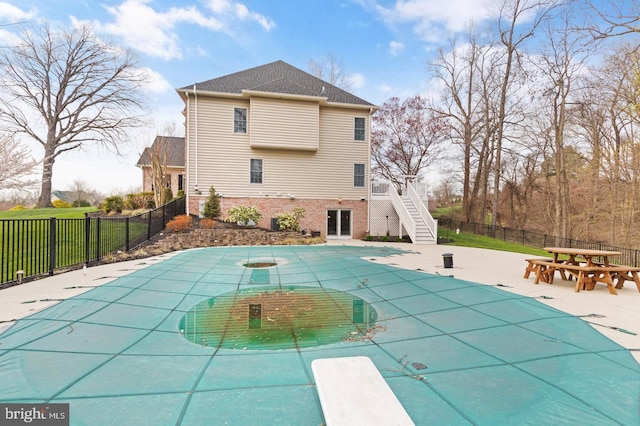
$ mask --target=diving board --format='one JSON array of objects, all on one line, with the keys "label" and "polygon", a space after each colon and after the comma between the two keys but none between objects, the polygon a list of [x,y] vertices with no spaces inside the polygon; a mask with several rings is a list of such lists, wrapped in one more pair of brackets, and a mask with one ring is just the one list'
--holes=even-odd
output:
[{"label": "diving board", "polygon": [[407,426],[414,426],[413,422],[370,358],[363,356],[350,357],[318,359],[312,361],[311,365],[317,389],[325,420],[326,426],[346,426],[369,425],[384,426],[388,425]]}]

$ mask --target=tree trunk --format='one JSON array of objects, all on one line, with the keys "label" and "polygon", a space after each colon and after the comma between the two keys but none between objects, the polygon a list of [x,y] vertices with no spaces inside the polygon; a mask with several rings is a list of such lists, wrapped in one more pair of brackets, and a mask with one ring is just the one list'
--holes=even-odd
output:
[{"label": "tree trunk", "polygon": [[45,155],[43,161],[43,166],[40,195],[36,207],[41,208],[52,207],[51,197],[52,191],[52,173],[55,160],[55,146],[51,144],[47,144],[45,147]]}]

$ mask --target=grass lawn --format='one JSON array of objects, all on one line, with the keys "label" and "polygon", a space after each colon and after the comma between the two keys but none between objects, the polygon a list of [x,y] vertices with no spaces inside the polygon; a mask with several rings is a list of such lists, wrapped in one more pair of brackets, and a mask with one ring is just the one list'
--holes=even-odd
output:
[{"label": "grass lawn", "polygon": [[[47,273],[49,267],[51,248],[50,243],[51,233],[50,218],[55,216],[55,265],[59,268],[82,263],[87,260],[94,260],[113,251],[124,249],[126,242],[126,218],[111,218],[107,220],[90,219],[90,234],[86,236],[86,226],[85,213],[98,210],[94,207],[88,208],[57,208],[35,209],[0,212],[0,283],[10,280],[18,269],[25,270],[25,276]],[[131,220],[129,224],[129,236],[131,241],[147,232],[147,221]],[[100,237],[98,242],[98,223],[100,228]],[[90,258],[85,257],[88,249]]]},{"label": "grass lawn", "polygon": [[0,211],[0,219],[28,219],[49,218],[53,217],[60,218],[84,218],[86,213],[98,211],[97,207],[80,207],[76,208],[43,208],[8,211]]},{"label": "grass lawn", "polygon": [[515,243],[505,241],[487,236],[465,233],[457,234],[451,230],[439,228],[438,237],[450,240],[450,242],[446,245],[460,246],[489,249],[529,254],[548,257],[548,252],[542,249],[530,247]]}]

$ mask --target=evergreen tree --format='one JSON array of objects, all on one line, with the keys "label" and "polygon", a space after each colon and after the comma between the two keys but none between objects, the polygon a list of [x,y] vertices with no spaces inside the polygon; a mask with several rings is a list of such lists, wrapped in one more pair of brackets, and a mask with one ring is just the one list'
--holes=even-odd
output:
[{"label": "evergreen tree", "polygon": [[215,191],[214,187],[210,187],[209,191],[209,195],[205,204],[204,208],[203,217],[211,219],[217,218],[221,215],[220,208],[220,197]]}]

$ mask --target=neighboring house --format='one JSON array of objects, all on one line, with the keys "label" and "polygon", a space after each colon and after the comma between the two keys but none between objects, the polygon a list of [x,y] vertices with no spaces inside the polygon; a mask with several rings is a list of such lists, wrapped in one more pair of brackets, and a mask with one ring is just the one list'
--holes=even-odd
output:
[{"label": "neighboring house", "polygon": [[76,197],[77,193],[73,191],[63,191],[55,190],[57,191],[52,191],[51,196],[51,201],[53,202],[58,200],[63,201],[71,205],[72,204],[76,201]]},{"label": "neighboring house", "polygon": [[152,172],[151,172],[153,155],[159,156],[162,160],[164,166],[167,177],[167,186],[172,189],[174,196],[181,190],[185,190],[186,185],[185,178],[185,138],[180,137],[162,136],[157,136],[151,146],[144,149],[136,165],[142,169],[143,175],[143,192],[153,192]]},{"label": "neighboring house", "polygon": [[306,210],[300,226],[309,231],[318,231],[324,236],[358,238],[365,236],[369,229],[370,171],[370,127],[372,114],[377,110],[376,106],[282,61],[272,63],[177,89],[185,104],[186,182],[188,214],[199,214],[212,186],[221,197],[222,217],[227,217],[228,208],[241,205],[256,206],[264,217],[258,226],[271,228],[278,213],[292,212],[295,207],[302,207]]}]

